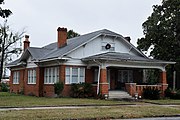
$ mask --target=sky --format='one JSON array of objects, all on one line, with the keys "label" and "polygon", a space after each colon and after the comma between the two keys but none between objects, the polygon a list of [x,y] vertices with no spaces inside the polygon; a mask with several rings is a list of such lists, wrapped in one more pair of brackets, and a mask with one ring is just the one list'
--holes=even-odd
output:
[{"label": "sky", "polygon": [[57,41],[57,27],[64,27],[69,30],[71,29],[78,33],[82,35],[84,34],[103,29],[107,29],[122,35],[123,37],[130,36],[131,38],[131,42],[136,46],[137,39],[143,37],[142,23],[147,20],[148,16],[150,16],[152,12],[152,6],[157,4],[161,4],[161,0],[50,0],[5,0],[5,4],[1,7],[5,8],[9,8],[13,13],[8,19],[8,23],[13,31],[17,31],[21,32],[25,28],[26,34],[30,36],[29,40],[31,41],[30,46],[35,47],[41,47],[50,43]]}]

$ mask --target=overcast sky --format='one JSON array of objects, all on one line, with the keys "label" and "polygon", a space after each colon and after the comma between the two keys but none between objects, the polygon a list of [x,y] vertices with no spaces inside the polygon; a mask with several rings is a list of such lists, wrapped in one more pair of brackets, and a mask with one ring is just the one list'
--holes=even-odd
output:
[{"label": "overcast sky", "polygon": [[152,6],[156,4],[160,4],[162,0],[5,0],[5,5],[2,7],[9,8],[14,14],[8,18],[9,23],[11,27],[15,31],[20,31],[24,28],[26,29],[26,33],[30,36],[30,42],[31,42],[30,46],[36,47],[40,47],[56,41],[57,41],[57,29],[60,25],[60,27],[65,27],[68,29],[72,29],[80,34],[83,34],[91,32],[102,29],[108,29],[112,31],[116,32],[124,36],[130,36],[132,40],[130,41],[136,46],[137,39],[142,37],[143,33],[142,24],[152,12]]}]

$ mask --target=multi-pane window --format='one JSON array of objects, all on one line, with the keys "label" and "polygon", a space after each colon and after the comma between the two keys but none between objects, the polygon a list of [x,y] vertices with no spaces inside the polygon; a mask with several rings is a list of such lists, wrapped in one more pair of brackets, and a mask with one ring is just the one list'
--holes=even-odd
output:
[{"label": "multi-pane window", "polygon": [[19,71],[15,71],[13,74],[13,84],[19,84],[19,79],[20,79],[19,75]]},{"label": "multi-pane window", "polygon": [[115,51],[115,43],[112,43],[102,42],[102,51],[107,51],[105,50],[111,51]]},{"label": "multi-pane window", "polygon": [[44,71],[44,83],[47,84],[53,84],[59,81],[59,68],[57,67],[48,67],[50,68],[45,68]]},{"label": "multi-pane window", "polygon": [[118,81],[123,83],[127,82],[130,83],[128,82],[133,82],[133,71],[131,70],[118,70]]},{"label": "multi-pane window", "polygon": [[32,69],[28,70],[28,84],[36,84],[36,70],[35,69]]},{"label": "multi-pane window", "polygon": [[67,84],[77,83],[81,83],[85,82],[85,68],[79,67],[80,68],[76,67],[66,67],[65,77],[66,75],[65,82]]}]

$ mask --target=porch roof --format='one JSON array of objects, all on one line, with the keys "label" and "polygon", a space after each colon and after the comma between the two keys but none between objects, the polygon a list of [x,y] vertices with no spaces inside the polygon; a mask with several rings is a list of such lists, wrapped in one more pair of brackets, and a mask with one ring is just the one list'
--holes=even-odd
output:
[{"label": "porch roof", "polygon": [[155,59],[151,59],[147,57],[138,56],[132,55],[128,53],[111,52],[110,52],[106,52],[106,53],[99,54],[87,57],[82,59],[82,61],[91,61],[95,60],[110,61],[138,61],[143,62],[158,63],[171,64],[175,64],[175,62],[164,61]]}]

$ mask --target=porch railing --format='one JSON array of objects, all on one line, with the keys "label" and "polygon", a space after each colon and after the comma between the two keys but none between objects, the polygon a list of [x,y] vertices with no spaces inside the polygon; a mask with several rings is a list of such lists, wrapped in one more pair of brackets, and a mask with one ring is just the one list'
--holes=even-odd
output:
[{"label": "porch railing", "polygon": [[139,96],[142,96],[143,92],[143,89],[149,88],[154,89],[162,90],[162,85],[138,85],[135,83],[126,83],[126,91],[132,96],[134,96],[137,92]]},{"label": "porch railing", "polygon": [[140,97],[141,96],[142,96],[143,92],[143,88],[144,89],[148,88],[161,90],[162,86],[163,85],[136,85],[136,91]]}]

